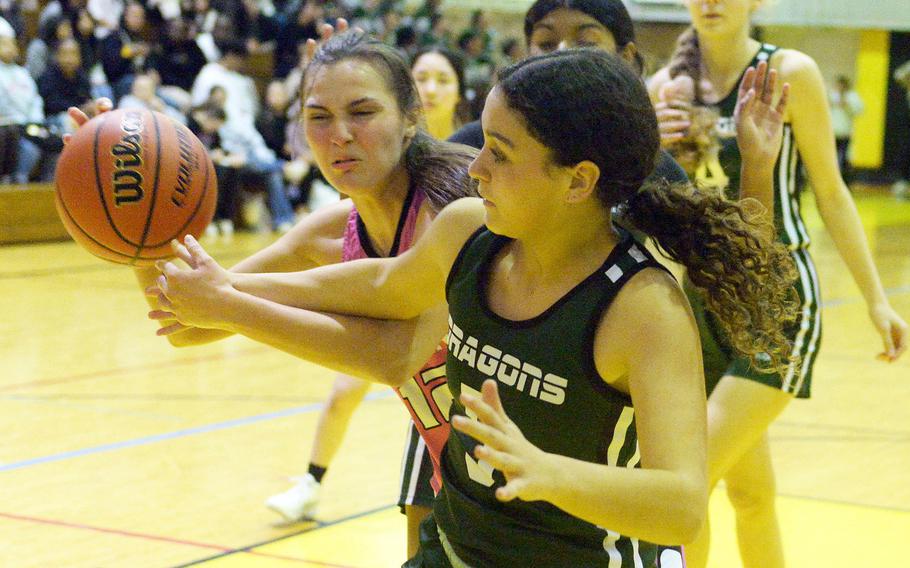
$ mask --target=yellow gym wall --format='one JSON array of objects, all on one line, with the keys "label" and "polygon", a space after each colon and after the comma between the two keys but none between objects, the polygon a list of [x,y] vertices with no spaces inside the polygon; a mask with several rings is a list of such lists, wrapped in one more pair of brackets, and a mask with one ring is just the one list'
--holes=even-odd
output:
[{"label": "yellow gym wall", "polygon": [[865,104],[865,112],[855,120],[852,153],[852,162],[855,167],[866,169],[877,169],[881,167],[883,159],[885,126],[886,122],[890,37],[888,31],[876,30],[864,30],[861,35],[859,52],[856,57],[855,88]]}]

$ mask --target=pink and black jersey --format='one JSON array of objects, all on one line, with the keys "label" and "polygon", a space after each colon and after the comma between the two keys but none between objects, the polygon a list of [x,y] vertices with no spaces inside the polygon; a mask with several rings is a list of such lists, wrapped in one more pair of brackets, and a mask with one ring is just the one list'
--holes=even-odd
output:
[{"label": "pink and black jersey", "polygon": [[[444,340],[420,371],[395,390],[408,409],[415,426],[430,452],[434,470],[431,482],[434,492],[438,492],[441,486],[440,457],[449,435],[449,409],[453,398],[447,386],[446,363],[447,348]],[[423,191],[412,189],[405,200],[393,244],[389,256],[395,256],[408,250],[414,243],[418,213],[425,199]],[[356,209],[352,208],[344,234],[342,262],[359,259],[381,257],[372,246],[365,226]]]}]

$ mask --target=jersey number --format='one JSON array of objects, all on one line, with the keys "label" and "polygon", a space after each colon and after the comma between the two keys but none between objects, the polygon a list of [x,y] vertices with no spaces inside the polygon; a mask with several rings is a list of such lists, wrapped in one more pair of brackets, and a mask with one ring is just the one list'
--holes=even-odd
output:
[{"label": "jersey number", "polygon": [[[424,390],[415,375],[398,388],[401,396],[409,405],[413,412],[413,416],[419,420],[425,431],[439,426],[440,422],[433,410]],[[448,424],[450,409],[453,398],[446,382],[444,381],[433,387],[430,393],[434,405],[438,408],[444,419]],[[441,377],[445,377],[446,369],[445,364],[424,370],[419,373],[420,380],[426,385]]]}]

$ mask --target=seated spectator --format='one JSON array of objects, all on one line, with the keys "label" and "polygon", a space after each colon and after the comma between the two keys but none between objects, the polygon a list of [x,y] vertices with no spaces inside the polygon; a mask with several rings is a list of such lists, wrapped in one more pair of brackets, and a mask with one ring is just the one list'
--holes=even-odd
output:
[{"label": "seated spectator", "polygon": [[243,74],[246,66],[247,48],[241,40],[224,41],[221,46],[222,56],[218,61],[206,64],[201,70],[195,80],[191,92],[192,106],[198,106],[206,102],[213,86],[221,86],[231,95],[225,104],[228,123],[247,123],[252,127],[259,110],[259,96],[253,79]]},{"label": "seated spectator", "polygon": [[283,82],[274,79],[267,87],[265,106],[258,116],[256,122],[256,128],[262,136],[266,144],[280,159],[287,160],[290,156],[286,143],[286,131],[288,119],[287,114],[290,101],[288,93]]},{"label": "seated spectator", "polygon": [[247,48],[242,40],[221,41],[222,58],[217,62],[209,63],[202,69],[194,82],[191,94],[194,107],[204,103],[214,94],[224,95],[223,106],[227,116],[227,121],[220,131],[223,146],[232,152],[247,156],[247,163],[244,169],[244,177],[264,181],[268,191],[268,201],[273,230],[286,231],[293,225],[294,213],[286,191],[282,172],[284,164],[266,144],[262,136],[256,129],[255,122],[260,106],[258,92],[252,79],[242,73],[246,66]]},{"label": "seated spectator", "polygon": [[75,40],[69,39],[60,42],[54,55],[54,63],[50,65],[38,81],[38,89],[44,101],[44,113],[47,117],[48,124],[57,127],[63,131],[70,132],[74,130],[67,113],[68,107],[91,107],[92,96],[90,83],[87,74],[81,64],[81,51]]},{"label": "seated spectator", "polygon": [[18,183],[26,183],[32,170],[40,158],[41,152],[38,146],[23,136],[25,126],[44,122],[43,104],[34,80],[25,68],[17,64],[19,53],[14,30],[10,24],[0,18],[0,177]]},{"label": "seated spectator", "polygon": [[43,26],[38,29],[38,35],[29,42],[26,52],[26,66],[33,78],[37,79],[43,74],[47,67],[48,63],[58,44],[62,40],[74,37],[71,21],[62,14],[46,20]]},{"label": "seated spectator", "polygon": [[[86,8],[79,8],[73,12],[70,18],[73,36],[80,46],[83,68],[89,71],[91,80],[95,74],[101,78],[97,81],[93,80],[93,87],[97,84],[108,84],[100,65],[99,46],[99,39],[95,36],[96,24]],[[95,98],[102,96],[112,97],[110,93],[101,94],[93,92]]]},{"label": "seated spectator", "polygon": [[149,59],[148,67],[157,71],[162,91],[161,95],[176,106],[189,106],[190,92],[195,79],[207,62],[205,55],[190,34],[191,26],[187,21],[178,18],[168,22],[160,45],[154,47]]},{"label": "seated spectator", "polygon": [[281,78],[286,77],[295,67],[299,60],[298,46],[305,43],[307,39],[319,37],[319,27],[323,22],[324,9],[320,3],[313,0],[308,0],[295,16],[288,20],[285,24],[280,26],[276,38],[274,56],[274,76]]},{"label": "seated spectator", "polygon": [[48,19],[62,15],[66,17],[70,17],[79,9],[87,8],[88,0],[52,0],[46,3],[39,16],[38,23],[39,29],[45,24]]},{"label": "seated spectator", "polygon": [[113,89],[115,100],[129,93],[132,81],[136,74],[144,70],[146,60],[151,48],[144,38],[146,22],[146,10],[139,2],[131,1],[125,7],[119,28],[110,30],[107,36],[102,39],[99,46],[102,65],[108,82]]},{"label": "seated spectator", "polygon": [[24,37],[25,29],[25,21],[22,15],[22,11],[19,0],[0,0],[0,19],[4,19],[12,29],[15,37]]},{"label": "seated spectator", "polygon": [[153,73],[136,75],[132,85],[130,94],[121,98],[118,104],[118,108],[138,108],[162,113],[182,123],[186,123],[187,117],[179,110],[170,105],[156,94],[157,80]]},{"label": "seated spectator", "polygon": [[214,165],[218,184],[218,194],[216,210],[213,221],[206,230],[207,236],[213,236],[219,232],[224,236],[231,236],[234,231],[234,220],[238,212],[240,192],[240,173],[246,162],[245,156],[229,152],[223,148],[219,132],[226,120],[226,115],[223,109],[209,103],[192,109],[188,118],[188,125],[207,149]]}]

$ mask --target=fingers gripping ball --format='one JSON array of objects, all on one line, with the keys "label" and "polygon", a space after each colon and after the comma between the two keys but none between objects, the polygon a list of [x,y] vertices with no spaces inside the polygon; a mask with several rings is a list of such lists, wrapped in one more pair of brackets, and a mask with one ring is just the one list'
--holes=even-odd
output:
[{"label": "fingers gripping ball", "polygon": [[182,240],[187,233],[198,237],[212,219],[215,210],[217,187],[214,167],[203,145],[189,129],[160,113],[135,109],[122,109],[101,114],[79,128],[62,152],[56,170],[56,207],[65,227],[74,240],[94,255],[106,260],[129,265],[148,266],[157,260],[172,257],[171,239]]}]

